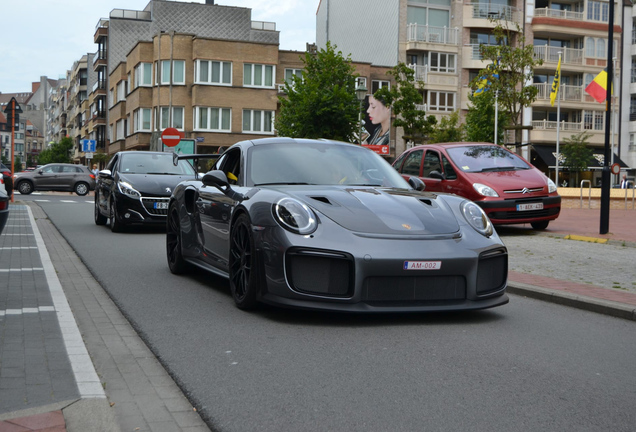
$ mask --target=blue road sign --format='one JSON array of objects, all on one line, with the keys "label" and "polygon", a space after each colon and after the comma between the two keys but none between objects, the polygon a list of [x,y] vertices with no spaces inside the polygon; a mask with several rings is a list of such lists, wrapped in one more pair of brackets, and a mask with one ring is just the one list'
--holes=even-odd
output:
[{"label": "blue road sign", "polygon": [[85,152],[90,152],[92,153],[96,151],[96,140],[83,139],[82,141],[81,139],[82,151]]}]

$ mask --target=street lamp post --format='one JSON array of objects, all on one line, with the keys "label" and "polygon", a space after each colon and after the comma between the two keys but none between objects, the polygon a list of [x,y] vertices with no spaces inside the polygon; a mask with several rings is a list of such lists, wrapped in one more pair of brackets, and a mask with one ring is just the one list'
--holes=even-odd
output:
[{"label": "street lamp post", "polygon": [[365,99],[368,90],[365,85],[360,82],[356,88],[356,96],[359,102],[360,107],[359,105],[358,121],[360,129],[359,130],[359,144],[362,145],[362,131],[363,127],[362,122],[362,115],[363,103]]}]

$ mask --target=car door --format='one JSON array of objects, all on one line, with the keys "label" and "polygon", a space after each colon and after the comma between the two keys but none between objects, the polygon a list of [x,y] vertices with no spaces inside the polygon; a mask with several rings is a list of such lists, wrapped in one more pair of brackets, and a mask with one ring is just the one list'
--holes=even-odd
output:
[{"label": "car door", "polygon": [[107,165],[106,170],[110,171],[112,175],[100,175],[96,187],[96,193],[100,210],[103,215],[109,216],[110,212],[110,207],[111,197],[113,196],[114,190],[117,187],[116,174],[121,156],[122,155],[116,154]]},{"label": "car door", "polygon": [[80,168],[74,166],[68,165],[63,165],[57,178],[57,183],[56,188],[60,190],[72,191],[77,177],[81,173]]},{"label": "car door", "polygon": [[53,164],[44,167],[36,173],[33,177],[34,185],[36,190],[53,190],[59,188],[59,182],[58,177],[60,174],[61,169],[61,165]]},{"label": "car door", "polygon": [[[203,247],[206,254],[205,258],[213,265],[227,271],[229,255],[230,222],[233,211],[237,203],[234,199],[228,197],[215,187],[207,186],[201,186],[196,203],[199,214],[204,243]],[[217,170],[222,170],[227,176],[232,188],[240,192],[244,185],[243,164],[243,157],[240,147],[228,151],[220,158],[212,169]]]}]

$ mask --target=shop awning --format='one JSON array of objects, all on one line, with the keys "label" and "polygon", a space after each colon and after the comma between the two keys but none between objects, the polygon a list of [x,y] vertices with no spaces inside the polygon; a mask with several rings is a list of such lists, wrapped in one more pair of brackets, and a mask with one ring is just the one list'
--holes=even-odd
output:
[{"label": "shop awning", "polygon": [[[556,146],[536,145],[532,145],[533,148],[537,154],[549,168],[556,168]],[[593,157],[588,166],[589,169],[602,169],[604,158],[604,150],[596,147],[593,151]],[[625,164],[614,152],[614,162],[619,164],[621,168],[629,168],[627,164]],[[562,167],[562,155],[561,158],[561,163],[558,167]]]}]

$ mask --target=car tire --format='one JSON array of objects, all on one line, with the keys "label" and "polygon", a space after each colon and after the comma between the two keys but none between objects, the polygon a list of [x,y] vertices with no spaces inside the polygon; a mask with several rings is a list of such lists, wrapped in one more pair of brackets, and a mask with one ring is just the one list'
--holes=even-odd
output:
[{"label": "car tire", "polygon": [[95,224],[98,225],[105,225],[107,221],[108,218],[106,216],[102,215],[99,206],[99,196],[97,192],[95,194],[94,216]]},{"label": "car tire", "polygon": [[167,220],[166,250],[168,265],[172,274],[180,274],[184,273],[187,267],[187,262],[183,259],[182,250],[182,238],[180,218],[176,202],[172,202],[169,208]]},{"label": "car tire", "polygon": [[89,191],[89,187],[87,183],[83,182],[78,182],[74,187],[74,192],[79,196],[83,196],[87,195]]},{"label": "car tire", "polygon": [[549,221],[543,221],[539,222],[532,222],[531,225],[534,230],[544,230],[548,227],[549,223]]},{"label": "car tire", "polygon": [[116,206],[114,199],[111,199],[110,203],[109,224],[111,231],[115,233],[121,232],[123,228],[123,224],[119,220],[117,213]]},{"label": "car tire", "polygon": [[32,193],[34,189],[32,183],[28,181],[25,180],[18,183],[16,189],[23,195],[28,195]]},{"label": "car tire", "polygon": [[241,214],[233,224],[230,236],[229,271],[229,277],[231,292],[237,307],[244,310],[254,309],[257,305],[258,279],[258,273],[254,242],[249,217],[245,214]]}]

